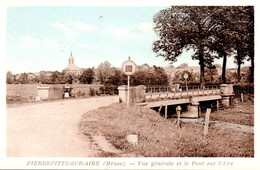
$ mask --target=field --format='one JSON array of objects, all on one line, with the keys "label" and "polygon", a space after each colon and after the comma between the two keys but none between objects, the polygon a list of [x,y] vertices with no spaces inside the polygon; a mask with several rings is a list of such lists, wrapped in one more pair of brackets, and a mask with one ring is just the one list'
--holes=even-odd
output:
[{"label": "field", "polygon": [[37,86],[39,86],[39,84],[6,84],[6,99],[7,104],[12,104],[17,103],[15,104],[30,102],[30,101],[34,101],[35,96],[37,96]]},{"label": "field", "polygon": [[[90,118],[87,114],[83,115],[79,127],[81,133],[89,137],[97,135],[105,136],[108,141],[117,149],[121,150],[125,154],[131,154],[140,157],[254,157],[254,134],[227,130],[228,129],[210,127],[208,135],[203,135],[203,126],[198,124],[188,123],[183,123],[181,128],[177,129],[176,119],[165,119],[156,112],[149,109],[141,109],[131,105],[131,109],[127,109],[124,104],[115,104],[108,107],[104,107],[94,111],[91,111],[93,116]],[[231,109],[218,111],[211,114],[211,120],[217,120],[244,124],[249,125],[253,125],[253,110],[246,107],[238,107],[234,106]],[[134,134],[138,135],[138,145],[133,145],[127,142],[126,136],[130,134]],[[100,156],[104,157],[111,156],[117,157],[121,155],[102,152]],[[231,117],[242,109],[239,116]],[[249,107],[253,108],[253,104]]]},{"label": "field", "polygon": [[[23,103],[34,102],[38,92],[36,87],[43,86],[48,86],[52,89],[50,93],[50,100],[55,100],[64,98],[63,97],[63,93],[64,89],[62,88],[66,85],[62,84],[49,85],[45,84],[7,84],[6,87],[6,100],[7,104],[19,104]],[[99,86],[101,85],[76,84],[78,85],[71,85],[73,88],[72,92],[73,96],[77,98],[80,97],[89,97],[90,95],[90,90],[91,88],[97,90],[101,87]]]}]

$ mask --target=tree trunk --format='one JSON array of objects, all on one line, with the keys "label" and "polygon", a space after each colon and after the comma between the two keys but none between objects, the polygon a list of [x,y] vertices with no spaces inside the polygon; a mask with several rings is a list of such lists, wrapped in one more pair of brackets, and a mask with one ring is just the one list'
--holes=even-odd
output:
[{"label": "tree trunk", "polygon": [[241,57],[242,59],[240,48],[241,50],[240,45],[241,44],[237,45],[238,49],[237,47],[237,66],[238,64],[237,73],[237,82],[240,82],[241,76],[240,77],[241,63]]},{"label": "tree trunk", "polygon": [[223,54],[223,60],[222,73],[222,83],[225,84],[226,82],[226,75],[225,77],[226,73],[226,68],[227,56],[225,52]]},{"label": "tree trunk", "polygon": [[205,86],[205,63],[202,51],[201,49],[199,52],[199,57],[200,71],[200,88],[204,88]]},{"label": "tree trunk", "polygon": [[254,53],[252,50],[250,53],[251,64],[250,71],[250,82],[253,83],[254,83]]},{"label": "tree trunk", "polygon": [[241,66],[241,62],[239,60],[238,62],[237,75],[237,82],[240,82],[241,78],[240,74]]}]

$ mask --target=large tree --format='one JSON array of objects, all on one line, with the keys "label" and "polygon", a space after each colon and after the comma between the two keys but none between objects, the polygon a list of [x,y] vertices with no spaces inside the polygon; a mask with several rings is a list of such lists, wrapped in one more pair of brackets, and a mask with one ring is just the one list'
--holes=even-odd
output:
[{"label": "large tree", "polygon": [[231,16],[231,13],[232,7],[215,7],[217,8],[215,11],[212,15],[212,20],[214,20],[217,24],[218,29],[214,29],[213,32],[213,38],[211,43],[210,44],[210,50],[211,52],[215,52],[218,54],[217,58],[223,58],[222,71],[222,83],[226,83],[226,68],[227,58],[232,52],[234,45],[234,41],[232,37],[232,33],[229,28],[233,25],[229,23],[233,20]]},{"label": "large tree", "polygon": [[97,68],[97,78],[99,82],[100,80],[101,84],[103,84],[108,80],[105,80],[109,77],[110,73],[112,70],[111,64],[107,61],[105,61],[101,63]]},{"label": "large tree", "polygon": [[11,71],[7,71],[6,76],[6,83],[8,84],[12,84],[14,81],[14,76]]},{"label": "large tree", "polygon": [[240,74],[241,66],[244,62],[244,61],[248,56],[251,60],[252,70],[251,69],[252,73],[251,75],[253,80],[254,59],[254,14],[253,7],[247,6],[248,7],[241,6],[236,7],[232,8],[231,14],[231,18],[233,18],[229,21],[230,25],[230,30],[232,33],[232,38],[234,41],[236,53],[235,58],[235,62],[238,66],[237,71],[237,81],[239,82],[241,77]]},{"label": "large tree", "polygon": [[218,29],[218,23],[213,20],[212,16],[217,9],[217,7],[205,6],[174,6],[164,10],[162,10],[154,16],[154,21],[156,25],[155,30],[160,39],[153,43],[153,51],[157,53],[157,56],[161,56],[170,61],[175,62],[178,56],[182,54],[183,50],[192,48],[195,52],[191,59],[199,60],[200,68],[200,79],[201,87],[205,86],[205,67],[211,67],[214,58],[209,51],[210,44],[212,41],[213,36],[212,36],[215,29]]},{"label": "large tree", "polygon": [[84,83],[85,84],[91,84],[93,82],[95,74],[94,69],[95,68],[89,68],[85,70],[84,70],[80,78],[79,77],[80,82]]},{"label": "large tree", "polygon": [[250,73],[250,82],[253,83],[254,81],[254,7],[252,6],[247,6],[246,8],[245,6],[246,13],[249,17],[248,20],[249,18],[247,26],[248,36],[247,34],[248,38],[248,55],[251,62]]}]

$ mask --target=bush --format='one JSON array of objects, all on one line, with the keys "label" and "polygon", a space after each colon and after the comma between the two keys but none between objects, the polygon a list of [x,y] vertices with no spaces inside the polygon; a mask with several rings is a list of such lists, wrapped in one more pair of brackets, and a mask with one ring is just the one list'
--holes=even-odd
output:
[{"label": "bush", "polygon": [[245,95],[254,95],[254,84],[236,84],[238,85],[234,85],[233,88],[235,95],[235,97],[240,97],[241,93],[243,93]]},{"label": "bush", "polygon": [[94,88],[90,88],[89,92],[90,96],[95,96],[96,93]]}]

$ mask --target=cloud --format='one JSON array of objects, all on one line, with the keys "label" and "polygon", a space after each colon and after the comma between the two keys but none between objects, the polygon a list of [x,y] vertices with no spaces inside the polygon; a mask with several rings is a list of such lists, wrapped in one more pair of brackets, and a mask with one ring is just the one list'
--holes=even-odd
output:
[{"label": "cloud", "polygon": [[54,40],[50,39],[45,39],[43,42],[45,46],[52,48],[57,49],[59,48],[59,44]]},{"label": "cloud", "polygon": [[9,39],[13,42],[12,45],[16,46],[19,50],[19,48],[22,49],[34,49],[38,47],[41,41],[40,39],[35,38],[31,36],[25,35],[27,36],[14,37],[11,39]]},{"label": "cloud", "polygon": [[144,22],[146,23],[142,23],[136,26],[140,31],[145,32],[153,32],[153,27],[156,26],[152,23],[148,23]]},{"label": "cloud", "polygon": [[154,35],[153,28],[153,24],[151,23],[145,23],[147,22],[143,23],[127,27],[123,27],[119,28],[115,27],[112,26],[104,30],[103,31],[103,32],[111,35],[118,38],[125,39],[130,39],[145,40],[153,38],[155,34]]},{"label": "cloud", "polygon": [[105,48],[100,45],[91,44],[81,43],[77,43],[77,46],[80,48],[87,49],[85,48],[93,50],[97,50],[97,51],[102,49]]},{"label": "cloud", "polygon": [[78,21],[74,23],[74,26],[78,29],[82,31],[94,31],[98,29],[96,26],[85,24],[87,23],[80,22]]},{"label": "cloud", "polygon": [[50,25],[52,25],[52,26],[60,30],[61,30],[65,33],[65,37],[67,38],[71,38],[75,36],[76,35],[76,31],[75,31],[65,24],[61,23],[55,23]]},{"label": "cloud", "polygon": [[78,43],[77,46],[81,48],[89,48],[91,46],[88,44]]},{"label": "cloud", "polygon": [[23,43],[32,44],[37,44],[41,41],[37,39],[30,36],[21,36],[20,39]]}]

